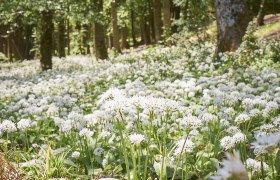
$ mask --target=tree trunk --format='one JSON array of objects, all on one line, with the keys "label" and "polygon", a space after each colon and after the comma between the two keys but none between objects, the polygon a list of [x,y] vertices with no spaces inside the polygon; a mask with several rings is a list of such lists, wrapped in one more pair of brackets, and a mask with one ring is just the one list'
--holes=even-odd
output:
[{"label": "tree trunk", "polygon": [[129,46],[127,41],[128,31],[127,27],[122,27],[121,31],[122,33],[122,42],[121,46],[122,44],[122,49],[127,49]]},{"label": "tree trunk", "polygon": [[83,24],[82,27],[82,38],[81,42],[82,40],[83,51],[83,55],[91,53],[89,51],[89,46],[87,42],[87,41],[90,36],[90,31],[89,33],[90,29],[90,26],[87,24]]},{"label": "tree trunk", "polygon": [[67,19],[67,55],[70,55],[71,51],[71,49],[70,42],[71,44],[70,37],[70,32],[71,30],[70,21],[71,20]]},{"label": "tree trunk", "polygon": [[25,28],[25,38],[26,36],[25,43],[25,56],[27,60],[30,60],[34,58],[34,53],[30,51],[32,50],[34,46],[33,42],[32,33],[33,25],[26,25]]},{"label": "tree trunk", "polygon": [[[108,55],[105,42],[105,30],[103,24],[98,20],[96,21],[95,21],[93,26],[94,32],[94,48],[96,59],[107,59],[108,57]],[[102,0],[94,0],[94,6],[98,12],[102,12],[103,8],[103,4]]]},{"label": "tree trunk", "polygon": [[[178,6],[174,6],[176,5],[172,4],[172,16],[174,20],[179,20],[180,18],[180,7]],[[177,33],[178,31],[178,26],[177,25],[173,25],[171,29],[172,29],[172,33]]]},{"label": "tree trunk", "polygon": [[0,51],[1,53],[5,53],[5,43],[6,45],[5,38],[2,36],[6,35],[6,27],[5,26],[0,24]]},{"label": "tree trunk", "polygon": [[153,9],[153,1],[149,1],[149,7],[150,5],[149,11],[149,15],[148,19],[149,17],[149,21],[151,36],[151,41],[154,42],[155,42],[155,26],[154,22]]},{"label": "tree trunk", "polygon": [[12,55],[11,40],[11,35],[12,34],[8,33],[7,40],[7,50],[6,55],[10,63],[11,61],[12,63],[13,58]]},{"label": "tree trunk", "polygon": [[114,1],[112,1],[111,4],[111,14],[112,18],[113,34],[113,45],[115,49],[119,52],[121,52],[119,40],[119,30],[118,25],[117,10],[116,2]]},{"label": "tree trunk", "polygon": [[171,8],[170,4],[170,0],[163,0],[163,17],[164,21],[163,22],[165,32],[165,36],[166,34],[167,36],[170,35],[171,31],[171,14],[170,10]]},{"label": "tree trunk", "polygon": [[64,19],[63,19],[59,21],[58,24],[58,54],[59,58],[65,57],[65,24]]},{"label": "tree trunk", "polygon": [[42,32],[41,36],[40,49],[41,59],[40,57],[41,68],[44,72],[44,70],[52,69],[52,48],[53,38],[52,33],[53,35],[53,28],[54,30],[52,19],[53,19],[52,12],[49,12],[45,11],[43,12],[42,13],[42,27],[41,32]]},{"label": "tree trunk", "polygon": [[256,25],[257,27],[265,25],[264,24],[264,17],[265,15],[264,10],[265,0],[261,0],[259,11],[257,17]]},{"label": "tree trunk", "polygon": [[[142,42],[147,45],[151,43],[150,35],[149,31],[150,31],[149,27],[147,23],[148,22],[146,17],[147,16],[143,15],[141,16],[140,17],[140,22],[141,38]],[[143,12],[141,13],[146,14],[145,9],[147,8],[140,5],[139,8],[139,12]]]},{"label": "tree trunk", "polygon": [[216,6],[216,15],[218,32],[217,37],[217,48],[216,52],[234,51],[238,49],[238,48],[242,42],[242,39],[246,31],[247,26],[250,21],[250,18],[249,13],[247,7],[247,1],[245,0],[216,0],[215,4]]},{"label": "tree trunk", "polygon": [[133,46],[136,47],[137,45],[137,43],[135,33],[135,23],[134,25],[135,21],[134,12],[135,11],[131,10],[131,33],[133,42]]},{"label": "tree trunk", "polygon": [[155,34],[155,38],[156,42],[160,41],[161,40],[162,30],[161,12],[161,0],[153,0],[153,10],[154,20]]}]

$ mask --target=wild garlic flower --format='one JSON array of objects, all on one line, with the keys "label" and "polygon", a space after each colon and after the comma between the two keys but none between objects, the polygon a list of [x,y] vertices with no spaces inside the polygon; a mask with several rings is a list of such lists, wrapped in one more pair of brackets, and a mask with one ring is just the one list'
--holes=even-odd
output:
[{"label": "wild garlic flower", "polygon": [[250,120],[250,116],[246,115],[248,114],[243,113],[241,114],[240,114],[235,118],[234,122],[238,125],[246,122]]},{"label": "wild garlic flower", "polygon": [[71,155],[72,158],[79,158],[80,156],[80,152],[76,151],[74,151]]},{"label": "wild garlic flower", "polygon": [[141,144],[141,143],[145,141],[145,139],[146,139],[144,135],[140,134],[137,134],[135,133],[129,136],[129,140],[132,144],[137,146]]},{"label": "wild garlic flower", "polygon": [[176,145],[176,149],[174,151],[174,155],[177,156],[183,155],[193,152],[193,150],[195,146],[195,145],[191,140],[184,138],[180,139],[179,141],[177,141]]},{"label": "wild garlic flower", "polygon": [[[252,170],[253,174],[258,173],[262,172],[261,171],[261,162],[259,161],[254,160],[254,159],[249,158],[246,160],[247,168],[250,168],[248,169]],[[268,166],[264,161],[263,163],[263,167],[266,172],[268,170]]]},{"label": "wild garlic flower", "polygon": [[221,147],[222,145],[223,149],[227,150],[233,148],[234,148],[235,144],[235,142],[233,138],[229,136],[227,136],[223,137],[220,141]]},{"label": "wild garlic flower", "polygon": [[236,145],[236,143],[240,143],[246,141],[247,137],[246,139],[246,135],[240,132],[237,133],[232,136],[234,137],[232,137],[235,143]]},{"label": "wild garlic flower", "polygon": [[218,176],[211,177],[211,179],[219,179],[226,180],[230,178],[238,180],[249,180],[248,174],[244,165],[240,159],[240,155],[239,152],[234,152],[234,154],[232,155],[228,153],[226,153],[227,159],[222,160],[222,163],[223,167],[216,167],[218,168],[217,172]]},{"label": "wild garlic flower", "polygon": [[17,129],[15,123],[11,122],[13,121],[8,120],[4,120],[0,125],[0,130],[1,132],[5,132],[9,133],[17,131]]},{"label": "wild garlic flower", "polygon": [[25,130],[31,127],[32,127],[32,123],[30,119],[21,119],[17,124],[17,128],[20,130]]},{"label": "wild garlic flower", "polygon": [[95,133],[87,128],[83,128],[79,133],[80,136],[83,137],[90,137]]}]

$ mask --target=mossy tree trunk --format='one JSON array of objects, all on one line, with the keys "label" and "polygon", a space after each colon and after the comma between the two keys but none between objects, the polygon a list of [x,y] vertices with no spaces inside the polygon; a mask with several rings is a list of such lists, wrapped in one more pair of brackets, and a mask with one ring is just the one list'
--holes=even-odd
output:
[{"label": "mossy tree trunk", "polygon": [[245,34],[246,30],[247,27],[251,19],[248,11],[247,4],[247,0],[217,0],[215,1],[216,11],[216,15],[218,32],[217,37],[217,52],[233,51],[237,50],[241,43],[242,43],[242,39]]}]

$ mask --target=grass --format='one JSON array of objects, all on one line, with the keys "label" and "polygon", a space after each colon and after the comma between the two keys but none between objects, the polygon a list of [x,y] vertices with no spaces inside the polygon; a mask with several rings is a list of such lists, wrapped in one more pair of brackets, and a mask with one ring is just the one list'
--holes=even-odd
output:
[{"label": "grass", "polygon": [[270,24],[262,26],[255,32],[256,37],[260,38],[261,39],[266,37],[277,32],[279,32],[280,34],[280,21],[278,22],[277,22]]}]

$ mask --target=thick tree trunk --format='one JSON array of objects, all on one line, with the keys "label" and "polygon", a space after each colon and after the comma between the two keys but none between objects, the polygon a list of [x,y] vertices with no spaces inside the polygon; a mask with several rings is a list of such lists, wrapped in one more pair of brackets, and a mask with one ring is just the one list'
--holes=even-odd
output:
[{"label": "thick tree trunk", "polygon": [[58,54],[59,58],[65,57],[65,23],[64,19],[63,19],[59,21],[58,24]]},{"label": "thick tree trunk", "polygon": [[160,41],[161,40],[162,30],[161,12],[161,0],[153,0],[153,8],[154,12],[153,10],[154,22],[155,34],[155,38],[156,42]]},{"label": "thick tree trunk", "polygon": [[52,51],[53,35],[52,37],[54,26],[53,28],[53,23],[52,21],[53,17],[52,12],[48,12],[44,11],[43,13],[42,11],[42,27],[41,31],[42,31],[41,37],[40,48],[41,59],[40,57],[41,68],[44,72],[44,70],[52,69]]},{"label": "thick tree trunk", "polygon": [[217,52],[233,51],[237,50],[241,43],[242,43],[242,39],[246,31],[247,26],[250,21],[250,18],[249,13],[247,7],[247,1],[245,0],[216,0],[215,4],[216,6],[216,15],[218,32],[217,37]]},{"label": "thick tree trunk", "polygon": [[121,52],[121,50],[119,40],[119,30],[118,25],[117,10],[116,2],[112,1],[111,4],[111,14],[112,18],[113,34],[113,45],[115,49],[119,52]]},{"label": "thick tree trunk", "polygon": [[264,17],[265,15],[264,10],[265,0],[261,0],[259,11],[257,17],[256,25],[257,27],[265,25],[264,24]]},{"label": "thick tree trunk", "polygon": [[94,43],[95,55],[97,59],[107,59],[108,57],[107,48],[106,50],[105,41],[105,37],[104,30],[105,32],[103,25],[98,22],[95,22],[94,25]]},{"label": "thick tree trunk", "polygon": [[164,21],[163,22],[165,33],[166,35],[170,35],[171,31],[171,11],[170,11],[171,9],[170,0],[163,0],[163,17]]},{"label": "thick tree trunk", "polygon": [[[103,24],[99,21],[95,21],[93,26],[94,34],[94,50],[96,58],[97,59],[107,59],[108,57],[107,48],[106,50],[105,35],[105,30]],[[93,4],[96,9],[97,12],[102,12],[103,8],[103,4],[102,0],[95,0],[92,2],[94,2]]]}]

